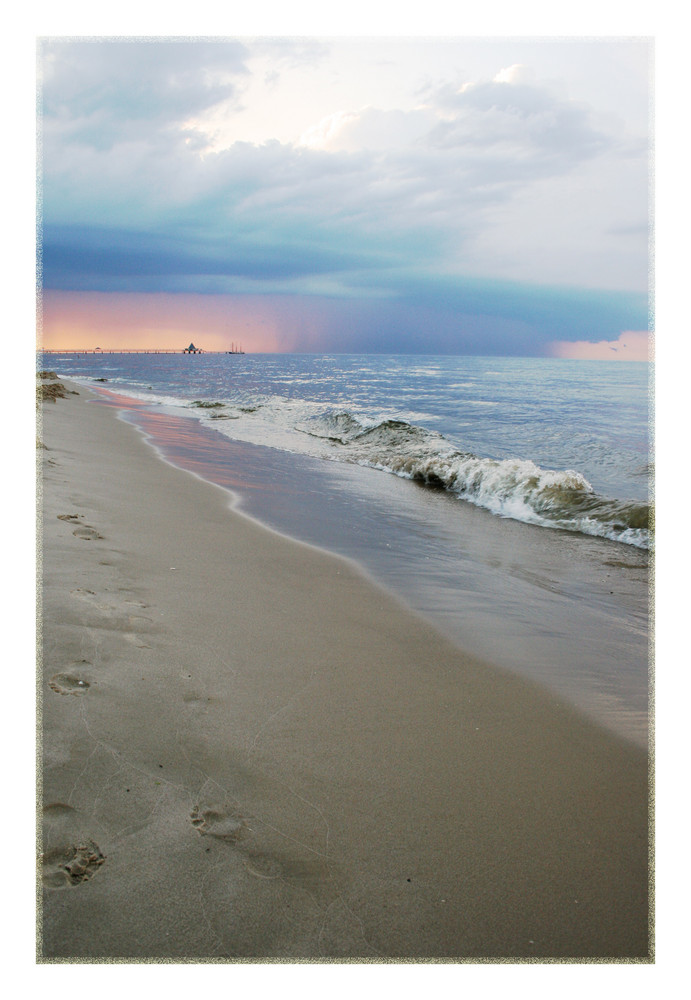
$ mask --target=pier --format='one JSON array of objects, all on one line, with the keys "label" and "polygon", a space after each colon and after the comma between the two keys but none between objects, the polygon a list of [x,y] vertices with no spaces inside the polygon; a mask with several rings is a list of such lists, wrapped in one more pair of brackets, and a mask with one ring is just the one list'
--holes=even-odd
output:
[{"label": "pier", "polygon": [[228,350],[222,351],[209,351],[190,345],[190,348],[134,348],[108,349],[96,348],[74,349],[42,349],[37,352],[46,355],[68,355],[72,356],[89,355],[154,355],[171,354],[242,355],[246,354],[242,348],[235,346]]}]

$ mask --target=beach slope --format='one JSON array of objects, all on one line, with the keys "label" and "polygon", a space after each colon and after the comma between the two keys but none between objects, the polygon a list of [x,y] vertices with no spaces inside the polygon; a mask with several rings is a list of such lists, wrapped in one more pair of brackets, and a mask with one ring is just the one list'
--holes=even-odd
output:
[{"label": "beach slope", "polygon": [[40,436],[40,739],[41,887],[39,961],[87,959],[198,960],[598,958],[648,960],[648,754],[600,730],[544,692],[464,654],[343,559],[279,536],[232,510],[228,493],[162,461],[137,431],[82,385],[65,384],[65,395],[44,390]]}]

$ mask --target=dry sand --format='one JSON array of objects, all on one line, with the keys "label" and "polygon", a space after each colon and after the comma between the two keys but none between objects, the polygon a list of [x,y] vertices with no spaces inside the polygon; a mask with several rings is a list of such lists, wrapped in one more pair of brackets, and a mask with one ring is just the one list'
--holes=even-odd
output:
[{"label": "dry sand", "polygon": [[464,654],[346,561],[282,537],[231,510],[229,494],[161,461],[137,432],[83,388],[66,383],[67,395],[49,393],[42,405],[42,683],[42,907],[38,959],[300,960],[650,958],[648,899],[648,760],[645,752],[600,730],[545,693]]}]

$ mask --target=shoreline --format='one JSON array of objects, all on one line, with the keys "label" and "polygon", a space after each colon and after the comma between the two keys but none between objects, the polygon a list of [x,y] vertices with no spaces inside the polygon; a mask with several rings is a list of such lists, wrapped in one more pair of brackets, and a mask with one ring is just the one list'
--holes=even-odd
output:
[{"label": "shoreline", "polygon": [[82,384],[78,394],[43,403],[43,687],[38,696],[43,725],[44,902],[39,961],[92,958],[149,960],[360,960],[587,959],[648,961],[648,754],[591,725],[556,699],[461,652],[345,560],[271,532],[231,508],[228,493],[153,456],[136,429],[102,406],[91,406]]},{"label": "shoreline", "polygon": [[542,687],[615,734],[648,748],[649,650],[646,639],[649,617],[648,553],[604,539],[547,529],[500,517],[436,491],[372,469],[286,453],[267,446],[234,441],[193,418],[156,412],[137,400],[98,386],[92,387],[103,406],[115,406],[119,415],[135,425],[160,458],[228,491],[235,497],[234,510],[283,536],[345,558],[465,652]]}]

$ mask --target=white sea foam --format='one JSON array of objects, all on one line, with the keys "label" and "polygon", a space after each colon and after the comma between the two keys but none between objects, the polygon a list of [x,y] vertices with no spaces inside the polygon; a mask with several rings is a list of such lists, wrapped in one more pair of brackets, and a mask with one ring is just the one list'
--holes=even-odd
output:
[{"label": "white sea foam", "polygon": [[315,403],[274,397],[241,406],[228,402],[223,412],[236,418],[220,426],[212,410],[196,410],[194,415],[234,438],[337,461],[358,464],[440,488],[496,515],[539,525],[605,537],[642,548],[648,547],[647,504],[614,501],[598,495],[585,477],[576,470],[543,469],[531,460],[518,458],[496,459],[460,451],[436,431],[378,413],[367,414],[328,410]]},{"label": "white sea foam", "polygon": [[[534,371],[506,361],[506,370],[463,359],[443,362],[443,379],[437,366],[392,359],[343,362],[333,358],[246,360],[243,366],[203,358],[192,367],[186,359],[124,359],[121,376],[111,363],[102,388],[123,393],[174,414],[194,418],[230,438],[323,459],[363,465],[443,489],[498,516],[611,538],[640,548],[648,545],[648,506],[641,498],[640,477],[647,473],[638,442],[634,451],[630,418],[630,395],[618,396],[620,383],[611,379],[595,391],[590,370],[574,381],[573,370],[553,365]],[[613,500],[611,496],[626,496],[616,478],[624,467],[622,440],[629,446],[627,482],[638,501]],[[107,371],[101,358],[78,363],[93,366],[91,376],[74,373],[69,376],[94,384],[94,374]],[[583,468],[599,475],[599,490],[592,485]],[[612,403],[603,408],[599,403],[611,393]],[[637,482],[630,469],[643,469]],[[610,480],[618,491],[607,496]]]}]

